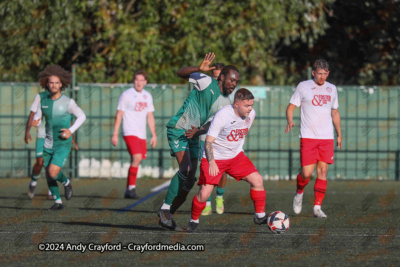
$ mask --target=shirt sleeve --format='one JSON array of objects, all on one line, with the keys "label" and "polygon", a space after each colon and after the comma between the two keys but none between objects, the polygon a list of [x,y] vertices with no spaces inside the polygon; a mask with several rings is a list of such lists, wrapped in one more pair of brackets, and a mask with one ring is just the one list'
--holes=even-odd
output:
[{"label": "shirt sleeve", "polygon": [[211,124],[207,133],[207,135],[209,135],[215,138],[217,138],[219,134],[225,126],[226,122],[225,116],[224,116],[222,111],[220,109],[215,115],[212,121],[211,120]]},{"label": "shirt sleeve", "polygon": [[190,74],[189,78],[189,82],[194,84],[195,89],[196,89],[199,91],[201,91],[205,89],[211,84],[212,80],[213,79],[209,76],[205,74],[195,72],[197,73],[194,73]]},{"label": "shirt sleeve", "polygon": [[73,115],[77,118],[74,123],[69,129],[72,132],[70,133],[74,133],[83,123],[86,119],[86,117],[83,111],[82,110],[76,103],[73,99],[71,99],[68,108],[68,112]]},{"label": "shirt sleeve", "polygon": [[290,100],[290,104],[292,104],[298,107],[302,106],[301,105],[302,96],[302,92],[301,88],[302,90],[301,82],[296,88],[296,89]]},{"label": "shirt sleeve", "polygon": [[120,110],[125,112],[128,108],[128,100],[126,96],[126,93],[125,92],[121,94],[118,101],[117,110]]},{"label": "shirt sleeve", "polygon": [[339,107],[338,100],[338,96],[336,86],[335,89],[335,93],[332,105],[332,109],[338,109]]},{"label": "shirt sleeve", "polygon": [[149,99],[148,104],[148,108],[147,112],[153,112],[155,111],[153,101],[152,95],[149,93],[148,95]]},{"label": "shirt sleeve", "polygon": [[41,95],[37,94],[31,106],[30,111],[32,112],[36,112],[39,104],[40,104],[40,96]]},{"label": "shirt sleeve", "polygon": [[41,125],[42,119],[42,114],[41,105],[40,96],[37,104],[37,108],[35,112],[34,110],[35,114],[33,120],[36,120],[41,119],[36,127],[39,127]]}]

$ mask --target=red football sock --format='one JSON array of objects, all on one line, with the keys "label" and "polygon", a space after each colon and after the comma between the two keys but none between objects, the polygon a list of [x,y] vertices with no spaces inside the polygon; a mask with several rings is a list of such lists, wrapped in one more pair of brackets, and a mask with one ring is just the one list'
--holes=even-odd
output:
[{"label": "red football sock", "polygon": [[327,180],[322,180],[317,178],[315,183],[314,190],[315,197],[315,201],[314,205],[321,205],[323,201],[325,194],[327,186]]},{"label": "red football sock", "polygon": [[206,206],[206,202],[202,203],[197,199],[197,195],[195,195],[192,202],[191,214],[191,218],[194,220],[198,220],[202,212]]},{"label": "red football sock", "polygon": [[301,175],[300,172],[297,177],[297,193],[300,194],[304,192],[304,189],[307,184],[308,184],[310,179],[305,180]]},{"label": "red football sock", "polygon": [[265,212],[266,195],[266,191],[265,189],[262,191],[256,191],[252,189],[250,189],[250,191],[251,199],[253,200],[255,209],[255,213],[261,213]]},{"label": "red football sock", "polygon": [[136,185],[137,174],[138,172],[138,167],[136,167],[130,166],[128,174],[127,185],[127,189],[129,186],[130,185]]}]

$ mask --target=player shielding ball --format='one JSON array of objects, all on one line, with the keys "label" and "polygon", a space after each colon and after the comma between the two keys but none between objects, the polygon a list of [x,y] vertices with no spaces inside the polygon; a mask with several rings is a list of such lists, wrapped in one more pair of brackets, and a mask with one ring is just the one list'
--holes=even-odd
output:
[{"label": "player shielding ball", "polygon": [[235,93],[234,104],[223,107],[216,113],[212,121],[205,140],[203,156],[200,167],[200,176],[198,184],[200,187],[198,194],[194,197],[192,202],[191,217],[187,229],[188,232],[196,231],[199,223],[199,218],[214,187],[219,184],[222,174],[225,172],[238,181],[243,180],[250,184],[250,194],[255,206],[255,211],[254,224],[266,224],[267,218],[265,211],[266,192],[264,188],[262,176],[259,173],[256,168],[243,152],[243,144],[256,115],[253,109],[254,97],[248,89],[242,88]]},{"label": "player shielding ball", "polygon": [[[171,230],[176,230],[176,225],[173,219],[173,214],[185,201],[188,194],[196,182],[195,175],[197,167],[199,154],[199,140],[197,136],[193,137],[192,132],[199,135],[203,134],[204,126],[213,115],[221,108],[233,102],[229,96],[235,89],[239,80],[239,72],[235,66],[231,65],[225,66],[222,70],[218,80],[199,72],[209,72],[215,68],[210,66],[215,57],[214,53],[208,53],[201,64],[197,68],[196,66],[184,67],[177,71],[178,76],[185,79],[194,84],[194,88],[177,113],[167,124],[167,132],[168,142],[171,149],[171,155],[177,158],[179,166],[179,170],[173,177],[163,204],[157,213],[160,218],[159,224],[163,227],[167,228]],[[196,130],[201,127],[203,128],[200,132]]]},{"label": "player shielding ball", "polygon": [[[58,182],[62,183],[65,189],[65,197],[68,201],[72,196],[72,187],[70,181],[61,171],[70,153],[72,141],[72,134],[82,125],[86,118],[85,114],[77,105],[74,100],[62,94],[62,92],[71,83],[72,75],[58,65],[52,65],[45,68],[40,74],[40,85],[48,91],[48,94],[41,94],[37,110],[32,123],[33,126],[39,126],[43,116],[46,121],[46,135],[43,152],[44,165],[46,170],[47,183],[55,201],[55,203],[49,210],[58,210],[63,209],[61,198],[57,183]],[[77,118],[73,125],[70,126],[72,115]]]},{"label": "player shielding ball", "polygon": [[295,125],[293,122],[293,113],[296,106],[301,108],[300,142],[301,170],[297,177],[297,189],[293,204],[294,213],[299,214],[301,211],[304,188],[308,183],[317,163],[317,176],[314,188],[315,199],[313,213],[313,217],[323,218],[328,216],[321,209],[327,186],[327,173],[329,164],[334,164],[334,141],[333,124],[337,134],[337,146],[342,150],[342,141],[338,98],[336,86],[326,81],[329,74],[329,65],[327,61],[320,59],[314,62],[312,71],[313,79],[301,82],[297,87],[286,110],[287,122],[285,133],[289,133]]}]

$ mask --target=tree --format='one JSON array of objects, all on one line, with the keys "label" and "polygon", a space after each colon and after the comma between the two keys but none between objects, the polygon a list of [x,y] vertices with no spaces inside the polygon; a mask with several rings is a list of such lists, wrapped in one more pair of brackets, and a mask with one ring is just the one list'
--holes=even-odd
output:
[{"label": "tree", "polygon": [[78,81],[83,82],[131,82],[133,72],[137,69],[143,69],[149,73],[149,82],[170,83],[184,82],[175,75],[176,70],[185,65],[197,65],[208,51],[216,52],[216,61],[237,65],[241,72],[241,83],[268,84],[284,84],[291,83],[296,75],[286,71],[287,61],[279,52],[283,49],[301,44],[312,46],[318,38],[324,35],[327,28],[326,13],[333,0],[291,0],[287,1],[275,0],[268,1],[256,0],[240,1],[176,1],[159,0],[137,1],[84,1],[72,0],[68,2],[43,0],[30,2],[14,1],[3,1],[0,5],[1,30],[0,63],[3,81],[36,81],[38,73],[48,64],[59,64],[68,69],[74,63],[78,65]]}]

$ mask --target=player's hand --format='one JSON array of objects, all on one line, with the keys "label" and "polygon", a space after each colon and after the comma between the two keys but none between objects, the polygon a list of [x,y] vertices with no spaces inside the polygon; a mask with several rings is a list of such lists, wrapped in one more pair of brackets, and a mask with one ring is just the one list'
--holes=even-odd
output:
[{"label": "player's hand", "polygon": [[112,145],[116,147],[118,144],[118,136],[114,136],[113,134],[111,141]]},{"label": "player's hand", "polygon": [[341,137],[337,137],[337,146],[338,146],[341,151],[342,149],[342,138]]},{"label": "player's hand", "polygon": [[70,130],[68,129],[62,129],[60,130],[61,134],[60,133],[61,138],[66,139],[68,139],[71,135],[72,134]]},{"label": "player's hand", "polygon": [[215,160],[211,160],[213,161],[209,162],[209,172],[210,176],[215,176],[219,173],[219,169],[216,163],[215,164]]},{"label": "player's hand", "polygon": [[186,138],[189,139],[193,138],[193,136],[194,138],[197,131],[198,133],[199,129],[192,125],[191,128],[191,129],[185,131],[185,133],[184,133]]},{"label": "player's hand", "polygon": [[216,68],[217,67],[210,67],[211,64],[215,57],[215,54],[211,52],[210,52],[204,56],[206,57],[204,58],[202,63],[200,64],[199,69],[202,72],[207,72],[212,70]]},{"label": "player's hand", "polygon": [[153,149],[157,144],[157,136],[152,136],[151,141],[150,139],[150,144]]},{"label": "player's hand", "polygon": [[32,140],[32,139],[29,131],[25,133],[25,143],[28,144],[30,143],[28,142]]},{"label": "player's hand", "polygon": [[295,125],[293,122],[289,122],[285,130],[285,133],[289,133],[292,128],[296,126]]},{"label": "player's hand", "polygon": [[32,122],[32,126],[37,127],[39,124],[41,119],[37,119],[39,120],[33,120]]},{"label": "player's hand", "polygon": [[75,150],[79,150],[79,149],[78,145],[74,142],[73,142],[72,146],[73,144],[73,149]]}]

